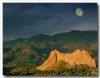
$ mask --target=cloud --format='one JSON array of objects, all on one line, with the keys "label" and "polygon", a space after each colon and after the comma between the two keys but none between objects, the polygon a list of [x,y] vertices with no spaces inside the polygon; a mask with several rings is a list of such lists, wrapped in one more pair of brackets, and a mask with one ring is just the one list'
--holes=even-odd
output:
[{"label": "cloud", "polygon": [[[43,34],[52,35],[57,33],[66,32],[73,30],[97,30],[97,16],[96,5],[94,6],[95,5],[86,4],[85,6],[82,4],[4,4],[4,14],[3,18],[4,30],[4,40],[8,40],[17,38],[22,37],[27,37],[39,34]],[[80,17],[76,16],[75,13],[75,9],[78,7],[82,7],[84,11],[84,15]]]}]

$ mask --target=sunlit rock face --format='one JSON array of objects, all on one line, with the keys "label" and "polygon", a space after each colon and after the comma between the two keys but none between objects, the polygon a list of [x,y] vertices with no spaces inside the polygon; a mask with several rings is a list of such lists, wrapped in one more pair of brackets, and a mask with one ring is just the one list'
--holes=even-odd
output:
[{"label": "sunlit rock face", "polygon": [[78,50],[73,51],[75,52],[67,53],[62,53],[57,50],[51,51],[51,52],[47,60],[41,65],[37,67],[37,70],[49,70],[53,69],[54,66],[61,61],[63,61],[67,63],[69,63],[73,66],[76,65],[85,64],[91,67],[95,67],[96,66],[95,59],[94,59],[89,55],[88,51],[84,50],[76,49]]}]

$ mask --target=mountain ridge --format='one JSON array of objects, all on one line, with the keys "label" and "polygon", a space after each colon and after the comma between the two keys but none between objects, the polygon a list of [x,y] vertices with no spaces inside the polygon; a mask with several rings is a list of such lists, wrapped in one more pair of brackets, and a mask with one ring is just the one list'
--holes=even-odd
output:
[{"label": "mountain ridge", "polygon": [[4,43],[10,42],[16,40],[21,40],[19,39],[24,40],[24,39],[27,40],[29,38],[33,38],[39,36],[45,36],[52,37],[58,35],[65,34],[66,36],[66,33],[76,33],[80,32],[78,33],[83,32],[98,32],[93,30],[84,31],[76,30],[71,30],[73,31],[59,33],[52,35],[40,34],[32,36],[25,38],[27,37],[22,37],[11,40],[7,41],[4,41]]},{"label": "mountain ridge", "polygon": [[[35,40],[34,38],[31,38],[31,40],[28,38],[24,40],[23,38],[21,39],[14,40],[6,43],[5,42],[3,46],[4,58],[4,65],[7,65],[8,62],[10,66],[13,62],[15,65],[19,65],[22,62],[31,63],[33,64],[34,63],[37,65],[41,64],[47,57],[50,53],[50,51],[54,50],[55,49],[56,49],[64,53],[65,52],[72,52],[76,49],[78,48],[81,49],[85,49],[89,50],[89,54],[90,54],[97,59],[97,32],[95,31],[70,31],[72,32],[64,33],[60,33],[53,36],[47,37],[49,36],[42,35],[35,36]],[[24,59],[23,57],[25,57],[25,53],[28,53],[26,54],[28,59]],[[17,60],[16,62],[13,60]],[[21,64],[24,65],[24,63]],[[19,60],[22,59],[24,60]]]}]

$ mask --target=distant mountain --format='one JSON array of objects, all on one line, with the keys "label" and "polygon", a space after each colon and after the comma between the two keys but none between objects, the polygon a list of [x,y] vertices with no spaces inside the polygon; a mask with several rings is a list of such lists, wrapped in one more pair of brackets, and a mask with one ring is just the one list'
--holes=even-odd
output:
[{"label": "distant mountain", "polygon": [[44,35],[42,34],[30,37],[31,38],[21,38],[6,42],[4,42],[3,48],[4,58],[3,56],[4,61],[3,64],[4,62],[4,67],[11,67],[27,65],[32,64],[39,65],[43,63],[48,56],[52,50],[56,49],[62,52],[72,52],[76,49],[78,48],[81,49],[86,49],[90,52],[88,53],[97,60],[97,50],[98,52],[97,46],[98,40],[97,35],[97,31],[73,31],[69,32],[56,34],[52,36]]},{"label": "distant mountain", "polygon": [[[97,31],[72,31],[70,32],[57,34],[52,36],[44,35],[42,34],[34,36],[31,37],[26,39],[27,38],[21,38],[7,42],[4,42],[4,48],[9,47],[9,48],[13,48],[19,45],[20,43],[20,45],[24,44],[27,45],[27,43],[31,45],[36,48],[54,48],[52,47],[56,48],[60,46],[60,47],[65,48],[69,48],[69,47],[64,45],[68,44],[66,45],[72,45],[70,44],[77,43],[74,45],[79,44],[77,46],[81,48],[81,47],[84,48],[88,47],[88,45],[95,43],[96,40],[97,42]],[[75,46],[72,47],[75,48]]]},{"label": "distant mountain", "polygon": [[45,71],[43,70],[47,71],[50,70],[48,71],[53,70],[55,69],[55,65],[57,68],[57,64],[59,64],[59,62],[64,61],[62,62],[68,63],[72,66],[79,65],[84,64],[82,65],[87,65],[91,67],[96,67],[95,59],[94,59],[89,55],[88,51],[84,50],[76,49],[78,50],[73,51],[75,52],[69,53],[62,53],[57,50],[51,51],[51,52],[47,60],[41,65],[37,67],[37,70],[40,70]]}]

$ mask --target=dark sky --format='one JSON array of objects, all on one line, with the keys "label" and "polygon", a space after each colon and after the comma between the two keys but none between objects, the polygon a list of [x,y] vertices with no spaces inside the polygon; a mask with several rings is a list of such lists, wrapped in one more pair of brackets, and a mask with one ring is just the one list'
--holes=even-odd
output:
[{"label": "dark sky", "polygon": [[[97,11],[97,5],[94,3],[88,4],[90,3],[84,4],[75,4],[77,3],[72,4],[66,3],[68,4],[61,3],[63,4],[51,3],[47,4],[39,3],[36,4],[32,3],[4,3],[3,6],[3,24],[4,30],[3,28],[4,36],[4,41],[8,41],[14,39],[22,37],[28,37],[39,34],[44,34],[51,35],[63,32],[68,32],[72,30],[97,30],[97,16],[98,18]],[[75,12],[77,8],[82,8],[84,12],[83,16],[77,16]]]}]

